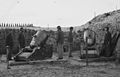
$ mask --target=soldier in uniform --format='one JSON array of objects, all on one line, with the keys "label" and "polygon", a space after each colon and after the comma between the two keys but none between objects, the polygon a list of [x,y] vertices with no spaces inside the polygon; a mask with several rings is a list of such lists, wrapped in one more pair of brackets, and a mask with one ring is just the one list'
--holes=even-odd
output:
[{"label": "soldier in uniform", "polygon": [[105,36],[103,45],[102,50],[100,55],[102,56],[109,57],[111,52],[110,48],[111,50],[111,33],[109,31],[109,27],[105,27]]},{"label": "soldier in uniform", "polygon": [[73,32],[73,27],[70,27],[70,30],[68,38],[69,48],[69,57],[72,57],[72,53],[73,41],[73,34],[72,30]]},{"label": "soldier in uniform", "polygon": [[10,60],[11,60],[12,54],[12,50],[14,45],[12,32],[11,30],[6,37],[6,46],[9,46],[9,53],[7,59]]},{"label": "soldier in uniform", "polygon": [[58,59],[63,59],[63,49],[64,37],[63,31],[62,31],[60,26],[57,26],[57,49],[58,55]]},{"label": "soldier in uniform", "polygon": [[25,37],[23,32],[23,28],[21,26],[20,31],[18,38],[20,50],[21,49],[25,47]]}]

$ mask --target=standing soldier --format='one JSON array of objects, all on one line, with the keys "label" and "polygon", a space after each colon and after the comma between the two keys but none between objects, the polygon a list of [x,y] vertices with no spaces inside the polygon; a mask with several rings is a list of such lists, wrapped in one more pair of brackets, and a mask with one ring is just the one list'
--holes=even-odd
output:
[{"label": "standing soldier", "polygon": [[11,60],[12,56],[12,51],[14,42],[13,44],[13,38],[12,31],[10,31],[6,37],[6,46],[8,50],[7,51],[7,69],[11,68],[9,66],[9,60]]},{"label": "standing soldier", "polygon": [[69,57],[72,57],[72,53],[73,41],[73,34],[72,30],[73,32],[73,27],[70,27],[70,30],[68,38],[69,48]]},{"label": "standing soldier", "polygon": [[111,43],[111,33],[109,31],[109,27],[105,27],[105,36],[103,46],[103,48],[100,55],[102,56],[109,57],[110,55]]},{"label": "standing soldier", "polygon": [[20,31],[18,38],[20,50],[21,49],[25,47],[25,37],[23,32],[23,28],[21,26]]},{"label": "standing soldier", "polygon": [[13,41],[13,37],[11,29],[10,31],[6,37],[6,46],[9,46],[9,54],[8,58],[11,59],[13,46],[14,46],[13,43],[14,45]]},{"label": "standing soldier", "polygon": [[58,55],[58,59],[63,59],[63,49],[64,37],[63,31],[62,31],[60,26],[58,26],[57,29],[57,49]]}]

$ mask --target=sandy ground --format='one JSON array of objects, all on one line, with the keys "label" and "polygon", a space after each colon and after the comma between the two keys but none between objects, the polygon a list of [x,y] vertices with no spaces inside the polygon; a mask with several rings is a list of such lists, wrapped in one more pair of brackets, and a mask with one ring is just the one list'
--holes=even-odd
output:
[{"label": "sandy ground", "polygon": [[[80,62],[76,60],[73,59],[77,59],[80,57],[76,56],[79,54],[77,53],[75,53],[73,58],[68,58],[65,54],[64,56],[64,60],[56,61],[45,61],[41,62],[43,61],[34,64],[18,65],[11,66],[11,69],[6,69],[6,63],[4,61],[4,57],[2,57],[3,62],[0,62],[0,77],[120,77],[120,65],[115,65],[114,62],[93,62],[89,63],[89,67],[88,65],[87,67],[85,62]],[[57,56],[52,57],[55,59],[56,57]]]}]

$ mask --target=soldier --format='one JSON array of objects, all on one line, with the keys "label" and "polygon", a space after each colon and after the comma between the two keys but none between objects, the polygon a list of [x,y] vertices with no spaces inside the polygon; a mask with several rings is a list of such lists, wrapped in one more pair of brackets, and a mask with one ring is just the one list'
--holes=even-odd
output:
[{"label": "soldier", "polygon": [[20,31],[18,38],[20,50],[21,49],[25,47],[25,37],[23,32],[23,28],[21,26]]},{"label": "soldier", "polygon": [[13,41],[13,37],[12,32],[11,30],[6,37],[6,46],[10,47],[9,48],[9,51],[8,58],[6,59],[11,60],[12,54],[12,50],[14,45]]},{"label": "soldier", "polygon": [[103,45],[102,49],[103,48],[100,55],[103,56],[109,57],[111,52],[110,53],[111,45],[111,33],[109,31],[109,27],[105,27],[105,36]]},{"label": "soldier", "polygon": [[69,48],[69,57],[72,57],[72,53],[73,41],[73,27],[70,27],[69,31],[70,30],[68,38]]},{"label": "soldier", "polygon": [[64,37],[63,31],[62,31],[60,26],[57,26],[57,49],[58,55],[58,59],[63,59],[63,49]]}]

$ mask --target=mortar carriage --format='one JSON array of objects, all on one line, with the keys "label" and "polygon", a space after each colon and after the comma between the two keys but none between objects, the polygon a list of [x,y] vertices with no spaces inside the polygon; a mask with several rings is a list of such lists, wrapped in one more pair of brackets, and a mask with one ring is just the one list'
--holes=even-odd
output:
[{"label": "mortar carriage", "polygon": [[13,60],[18,61],[28,61],[41,60],[51,58],[53,53],[53,50],[51,42],[52,42],[51,38],[48,32],[46,31],[37,31],[37,33],[33,35],[33,37],[29,46],[27,46],[19,51],[19,53],[18,53],[14,56],[12,58]]},{"label": "mortar carriage", "polygon": [[83,35],[83,43],[81,48],[82,48],[80,53],[80,57],[81,59],[86,58],[86,56],[89,58],[94,58],[99,57],[100,53],[99,48],[98,50],[99,46],[96,41],[96,36],[97,36],[95,32],[89,29],[85,29]]}]

